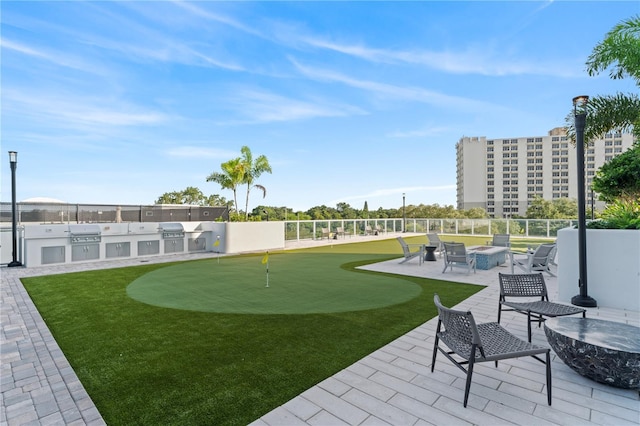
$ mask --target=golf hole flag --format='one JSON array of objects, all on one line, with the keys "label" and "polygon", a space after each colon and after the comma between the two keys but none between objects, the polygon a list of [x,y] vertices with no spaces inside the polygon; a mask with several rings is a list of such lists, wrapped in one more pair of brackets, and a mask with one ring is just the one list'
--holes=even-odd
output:
[{"label": "golf hole flag", "polygon": [[263,257],[261,262],[262,264],[266,264],[266,286],[264,287],[269,287],[269,262],[268,264],[269,259],[269,255],[268,250]]}]

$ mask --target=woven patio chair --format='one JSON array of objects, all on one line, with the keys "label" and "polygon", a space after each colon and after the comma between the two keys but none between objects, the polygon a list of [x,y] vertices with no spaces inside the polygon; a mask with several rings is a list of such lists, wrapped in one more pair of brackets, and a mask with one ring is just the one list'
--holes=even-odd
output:
[{"label": "woven patio chair", "polygon": [[464,243],[447,242],[443,242],[444,248],[444,268],[442,272],[443,274],[449,267],[452,271],[454,266],[455,267],[467,268],[467,274],[469,274],[472,268],[475,274],[476,272],[476,252],[467,252]]},{"label": "woven patio chair", "polygon": [[[528,274],[507,274],[499,273],[500,293],[498,317],[498,323],[500,323],[502,311],[514,311],[527,316],[528,341],[531,342],[532,333],[531,328],[531,322],[537,322],[540,328],[546,317],[554,317],[578,314],[582,313],[583,319],[586,315],[586,310],[575,306],[549,302],[546,284],[542,273]],[[538,300],[518,302],[506,299],[509,298],[540,298]],[[503,306],[510,308],[505,310]]]},{"label": "woven patio chair", "polygon": [[[400,263],[401,264],[407,262],[415,257],[419,257],[419,264],[422,264],[424,257],[424,244],[407,244],[402,237],[396,237],[402,247],[404,258]],[[417,251],[411,251],[411,246],[419,247]]]},{"label": "woven patio chair", "polygon": [[[475,363],[494,361],[497,368],[499,360],[530,356],[546,365],[547,400],[551,406],[551,384],[550,349],[529,343],[510,333],[496,322],[477,324],[471,312],[467,311],[458,311],[444,307],[440,301],[439,296],[435,293],[434,300],[439,315],[433,352],[431,371],[433,373],[436,360],[436,356],[439,351],[466,374],[466,382],[463,406],[466,407]],[[449,349],[440,346],[441,340]],[[546,360],[541,359],[537,355],[545,355]],[[455,358],[462,358],[461,362]],[[467,368],[462,367],[466,364]]]}]

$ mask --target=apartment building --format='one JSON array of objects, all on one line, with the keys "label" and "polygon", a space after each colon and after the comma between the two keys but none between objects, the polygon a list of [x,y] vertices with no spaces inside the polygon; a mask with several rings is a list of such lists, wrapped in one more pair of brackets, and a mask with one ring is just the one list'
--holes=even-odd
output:
[{"label": "apartment building", "polygon": [[[457,209],[467,209],[478,207],[484,208],[490,217],[501,218],[517,215],[525,216],[530,202],[537,196],[547,200],[562,198],[577,199],[577,169],[576,148],[568,139],[565,128],[554,128],[545,136],[492,139],[484,137],[462,137],[456,145],[457,171]],[[609,133],[602,139],[590,143],[585,151],[586,203],[587,209],[602,210],[605,204],[597,200],[597,195],[592,192],[591,183],[596,171],[607,161],[631,147],[633,143],[633,135],[629,133]]]}]

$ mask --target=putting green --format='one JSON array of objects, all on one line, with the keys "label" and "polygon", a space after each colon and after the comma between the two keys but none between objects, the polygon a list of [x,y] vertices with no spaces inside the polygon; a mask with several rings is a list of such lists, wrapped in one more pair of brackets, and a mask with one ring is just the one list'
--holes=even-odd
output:
[{"label": "putting green", "polygon": [[340,264],[366,258],[361,255],[288,253],[271,255],[269,259],[269,287],[267,287],[266,265],[261,263],[262,257],[225,257],[203,261],[183,263],[158,269],[135,279],[127,288],[127,293],[131,298],[150,305],[178,309],[207,312],[257,314],[298,314],[344,312],[371,309],[402,303],[417,297],[422,291],[420,286],[405,279],[367,273],[360,273],[341,269]]}]

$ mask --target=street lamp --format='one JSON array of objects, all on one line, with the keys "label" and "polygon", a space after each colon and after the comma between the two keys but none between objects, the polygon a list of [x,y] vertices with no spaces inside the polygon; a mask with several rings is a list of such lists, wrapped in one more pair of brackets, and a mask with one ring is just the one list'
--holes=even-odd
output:
[{"label": "street lamp", "polygon": [[406,232],[406,215],[405,198],[405,193],[402,194],[403,198],[403,228],[402,232]]},{"label": "street lamp", "polygon": [[578,282],[580,294],[572,297],[571,302],[572,304],[583,307],[597,307],[596,300],[588,296],[587,279],[587,258],[586,235],[586,203],[584,163],[584,133],[586,122],[588,96],[584,95],[573,98],[576,138],[577,166],[578,174],[577,181],[578,203],[578,228],[579,282]]},{"label": "street lamp", "polygon": [[12,191],[12,261],[7,265],[10,267],[22,266],[22,263],[17,260],[17,220],[16,197],[16,178],[15,178],[17,163],[17,152],[13,151],[9,151],[9,157],[11,173]]}]

